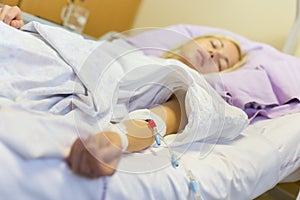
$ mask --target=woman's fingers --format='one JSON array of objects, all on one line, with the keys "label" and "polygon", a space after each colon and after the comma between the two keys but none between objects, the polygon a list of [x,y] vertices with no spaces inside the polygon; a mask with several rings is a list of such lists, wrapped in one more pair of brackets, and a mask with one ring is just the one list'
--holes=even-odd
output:
[{"label": "woman's fingers", "polygon": [[98,160],[95,160],[94,153],[96,145],[96,141],[94,137],[95,136],[89,136],[83,143],[85,148],[81,156],[80,166],[80,170],[78,172],[79,174],[92,178],[96,178],[95,174],[94,176],[95,171],[94,169],[94,165],[97,165]]},{"label": "woman's fingers", "polygon": [[24,27],[24,21],[22,20],[12,20],[10,24],[10,26],[14,27],[18,29],[20,29],[23,25]]},{"label": "woman's fingers", "polygon": [[5,5],[1,8],[0,9],[0,20],[3,21],[4,21],[4,19],[7,14],[7,13],[10,8],[9,9],[10,6]]},{"label": "woman's fingers", "polygon": [[82,139],[78,138],[74,143],[71,149],[70,154],[67,159],[68,164],[74,173],[91,178],[97,178],[103,176],[107,176],[111,175],[115,172],[121,156],[122,152],[121,148],[109,141],[107,137],[102,134],[97,134],[97,136],[94,135],[90,136],[86,139]]},{"label": "woman's fingers", "polygon": [[[112,175],[115,171],[119,162],[122,152],[121,148],[117,147],[113,142],[109,140],[105,134],[101,133],[102,134],[97,134],[89,137],[86,141],[86,145],[88,153],[86,163],[88,163],[90,172],[90,177],[95,178],[103,176],[107,176]],[[108,133],[111,134],[113,133]]]},{"label": "woman's fingers", "polygon": [[84,149],[84,147],[80,138],[77,138],[75,142],[73,144],[71,148],[70,154],[67,159],[67,163],[68,163],[72,171],[76,173],[79,171],[79,167],[81,160],[81,154],[83,153]]},{"label": "woman's fingers", "polygon": [[22,19],[21,11],[19,7],[15,6],[12,7],[7,5],[5,5],[1,8],[0,9],[0,21],[4,21],[3,22],[12,26],[16,28],[21,28],[24,24],[23,20]]},{"label": "woman's fingers", "polygon": [[94,172],[94,176],[96,177],[105,176],[109,176],[113,175],[116,170],[121,157],[122,151],[121,149],[114,144],[110,144],[101,149],[97,149],[93,155],[94,163],[92,166]]}]

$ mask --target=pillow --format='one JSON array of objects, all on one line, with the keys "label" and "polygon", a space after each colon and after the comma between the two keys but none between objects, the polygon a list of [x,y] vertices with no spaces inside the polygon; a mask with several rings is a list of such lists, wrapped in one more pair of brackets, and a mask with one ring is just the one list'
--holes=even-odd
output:
[{"label": "pillow", "polygon": [[211,27],[194,25],[186,24],[179,24],[177,25],[170,26],[163,28],[152,28],[144,29],[144,32],[140,33],[131,33],[136,36],[128,37],[126,40],[134,46],[139,48],[147,55],[161,56],[166,50],[171,49],[189,40],[198,36],[212,34],[225,35],[233,38],[239,43],[241,47],[242,53],[246,53],[253,49],[253,43],[245,37],[223,29]]}]

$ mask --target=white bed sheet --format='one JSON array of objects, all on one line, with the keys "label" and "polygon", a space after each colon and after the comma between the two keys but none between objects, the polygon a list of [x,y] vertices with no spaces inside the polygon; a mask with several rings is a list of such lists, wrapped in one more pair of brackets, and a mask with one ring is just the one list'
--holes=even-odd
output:
[{"label": "white bed sheet", "polygon": [[[230,143],[213,145],[212,149],[210,145],[202,146],[201,151],[210,153],[200,155],[199,150],[201,143],[193,143],[180,159],[180,166],[175,169],[169,164],[167,154],[159,148],[152,148],[140,153],[124,155],[118,171],[111,177],[91,180],[74,175],[68,168],[62,159],[47,159],[25,160],[17,155],[1,142],[0,147],[1,156],[0,161],[1,165],[0,176],[0,195],[2,199],[70,199],[74,200],[79,199],[187,199],[189,191],[188,182],[183,165],[192,170],[200,187],[201,194],[203,199],[253,199],[273,186],[295,170],[300,166],[300,128],[299,124],[300,113],[298,113],[271,120],[260,121],[248,127],[241,136]],[[183,150],[179,148],[174,150]]]}]

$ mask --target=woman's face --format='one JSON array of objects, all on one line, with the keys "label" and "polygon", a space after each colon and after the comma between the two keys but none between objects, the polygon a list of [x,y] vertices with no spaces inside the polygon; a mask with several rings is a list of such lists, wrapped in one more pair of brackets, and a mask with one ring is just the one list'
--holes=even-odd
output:
[{"label": "woman's face", "polygon": [[191,67],[195,69],[199,72],[204,74],[207,73],[219,72],[227,69],[233,66],[238,62],[240,58],[240,54],[237,46],[231,41],[227,39],[223,38],[216,37],[210,36],[212,37],[205,37],[190,41],[183,45],[180,49],[180,55],[187,61],[186,64]]}]

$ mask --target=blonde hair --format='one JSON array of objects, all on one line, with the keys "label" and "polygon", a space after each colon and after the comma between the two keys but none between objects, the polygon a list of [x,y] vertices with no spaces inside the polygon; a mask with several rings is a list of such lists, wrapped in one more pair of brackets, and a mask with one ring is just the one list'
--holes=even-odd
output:
[{"label": "blonde hair", "polygon": [[[237,47],[239,55],[239,59],[237,63],[236,63],[231,67],[225,70],[221,71],[222,72],[230,72],[235,70],[239,68],[245,64],[247,56],[242,54],[242,52],[239,43],[234,39],[226,35],[212,34],[208,34],[210,35],[206,35],[198,36],[190,40],[196,40],[200,38],[207,38],[212,37],[216,38],[225,39],[230,41]],[[187,60],[179,55],[179,51],[182,45],[186,43],[185,41],[183,44],[181,44],[174,48],[169,50],[162,55],[162,58],[169,58],[178,59],[182,59],[186,61]]]}]

